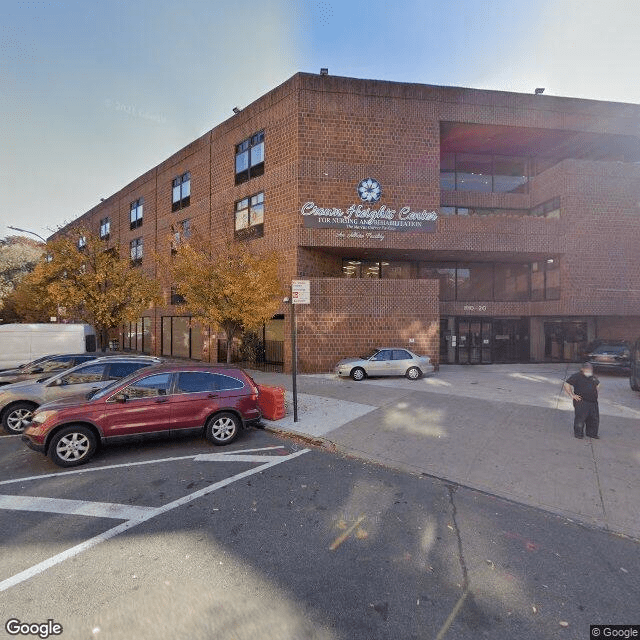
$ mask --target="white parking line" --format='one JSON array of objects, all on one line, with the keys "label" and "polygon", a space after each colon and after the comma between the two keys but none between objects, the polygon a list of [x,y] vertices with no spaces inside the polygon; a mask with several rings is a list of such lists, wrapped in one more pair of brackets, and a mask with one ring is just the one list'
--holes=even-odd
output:
[{"label": "white parking line", "polygon": [[[95,467],[87,467],[70,471],[44,474],[8,480],[0,481],[0,486],[5,485],[53,477],[59,477],[68,475],[88,473],[98,471],[152,464],[184,460],[193,459],[199,454],[192,455],[157,459]],[[225,455],[241,454],[251,452],[287,448],[283,446],[271,446],[261,448],[232,451]]]},{"label": "white parking line", "polygon": [[152,518],[165,513],[231,484],[242,479],[261,472],[269,468],[290,460],[310,451],[309,449],[303,449],[294,453],[284,456],[269,456],[269,461],[264,464],[229,477],[160,507],[154,508],[136,520],[129,520],[62,552],[19,573],[0,582],[0,592],[10,588],[42,573],[50,568],[132,528]]},{"label": "white parking line", "polygon": [[31,511],[76,515],[127,520],[138,520],[156,510],[152,507],[137,506],[121,504],[41,497],[5,495],[0,495],[0,509],[10,510]]}]

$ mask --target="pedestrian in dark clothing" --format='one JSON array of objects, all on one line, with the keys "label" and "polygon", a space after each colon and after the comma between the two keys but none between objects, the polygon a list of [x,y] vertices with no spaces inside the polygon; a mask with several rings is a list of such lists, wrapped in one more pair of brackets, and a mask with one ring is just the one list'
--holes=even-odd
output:
[{"label": "pedestrian in dark clothing", "polygon": [[598,392],[600,381],[593,374],[593,369],[591,363],[584,363],[580,371],[570,376],[563,385],[565,392],[572,398],[575,411],[574,424],[574,437],[583,438],[586,430],[587,437],[599,439],[598,433],[599,423]]}]

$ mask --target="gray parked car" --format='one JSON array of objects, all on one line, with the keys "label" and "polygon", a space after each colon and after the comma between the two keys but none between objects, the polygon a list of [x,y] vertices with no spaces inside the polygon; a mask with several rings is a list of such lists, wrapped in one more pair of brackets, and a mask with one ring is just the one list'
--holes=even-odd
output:
[{"label": "gray parked car", "polygon": [[339,376],[350,376],[358,382],[368,376],[405,376],[409,379],[414,380],[419,379],[422,375],[431,373],[435,370],[428,356],[420,356],[406,349],[400,348],[387,347],[373,349],[366,354],[359,358],[346,358],[336,364],[335,373]]},{"label": "gray parked car", "polygon": [[39,406],[47,402],[74,395],[84,395],[101,388],[114,381],[129,375],[144,367],[160,363],[161,359],[149,356],[109,356],[111,357],[98,358],[43,380],[19,382],[0,388],[0,419],[5,432],[12,434],[20,434],[29,422],[33,411]]},{"label": "gray parked car", "polygon": [[40,358],[31,362],[21,365],[17,368],[0,371],[0,385],[5,385],[28,380],[34,380],[42,378],[50,377],[60,372],[71,368],[87,361],[96,359],[101,354],[74,354],[52,355]]}]

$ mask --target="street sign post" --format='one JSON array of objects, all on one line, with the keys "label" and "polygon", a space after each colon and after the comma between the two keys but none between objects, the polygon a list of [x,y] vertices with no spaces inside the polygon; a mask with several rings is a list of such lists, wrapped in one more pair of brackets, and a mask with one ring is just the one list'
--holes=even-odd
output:
[{"label": "street sign post", "polygon": [[310,280],[293,280],[291,286],[291,330],[292,352],[292,386],[294,414],[294,422],[298,422],[297,376],[297,362],[298,358],[297,349],[296,305],[301,304],[310,304]]}]

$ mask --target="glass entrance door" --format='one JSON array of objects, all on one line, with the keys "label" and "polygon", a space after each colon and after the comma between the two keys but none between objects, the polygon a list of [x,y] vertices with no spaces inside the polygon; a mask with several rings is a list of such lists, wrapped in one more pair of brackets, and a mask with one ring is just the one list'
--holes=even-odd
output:
[{"label": "glass entrance door", "polygon": [[461,364],[487,364],[491,363],[492,342],[492,321],[488,319],[475,318],[469,319],[458,319],[458,328],[457,335],[458,337],[457,362]]}]

